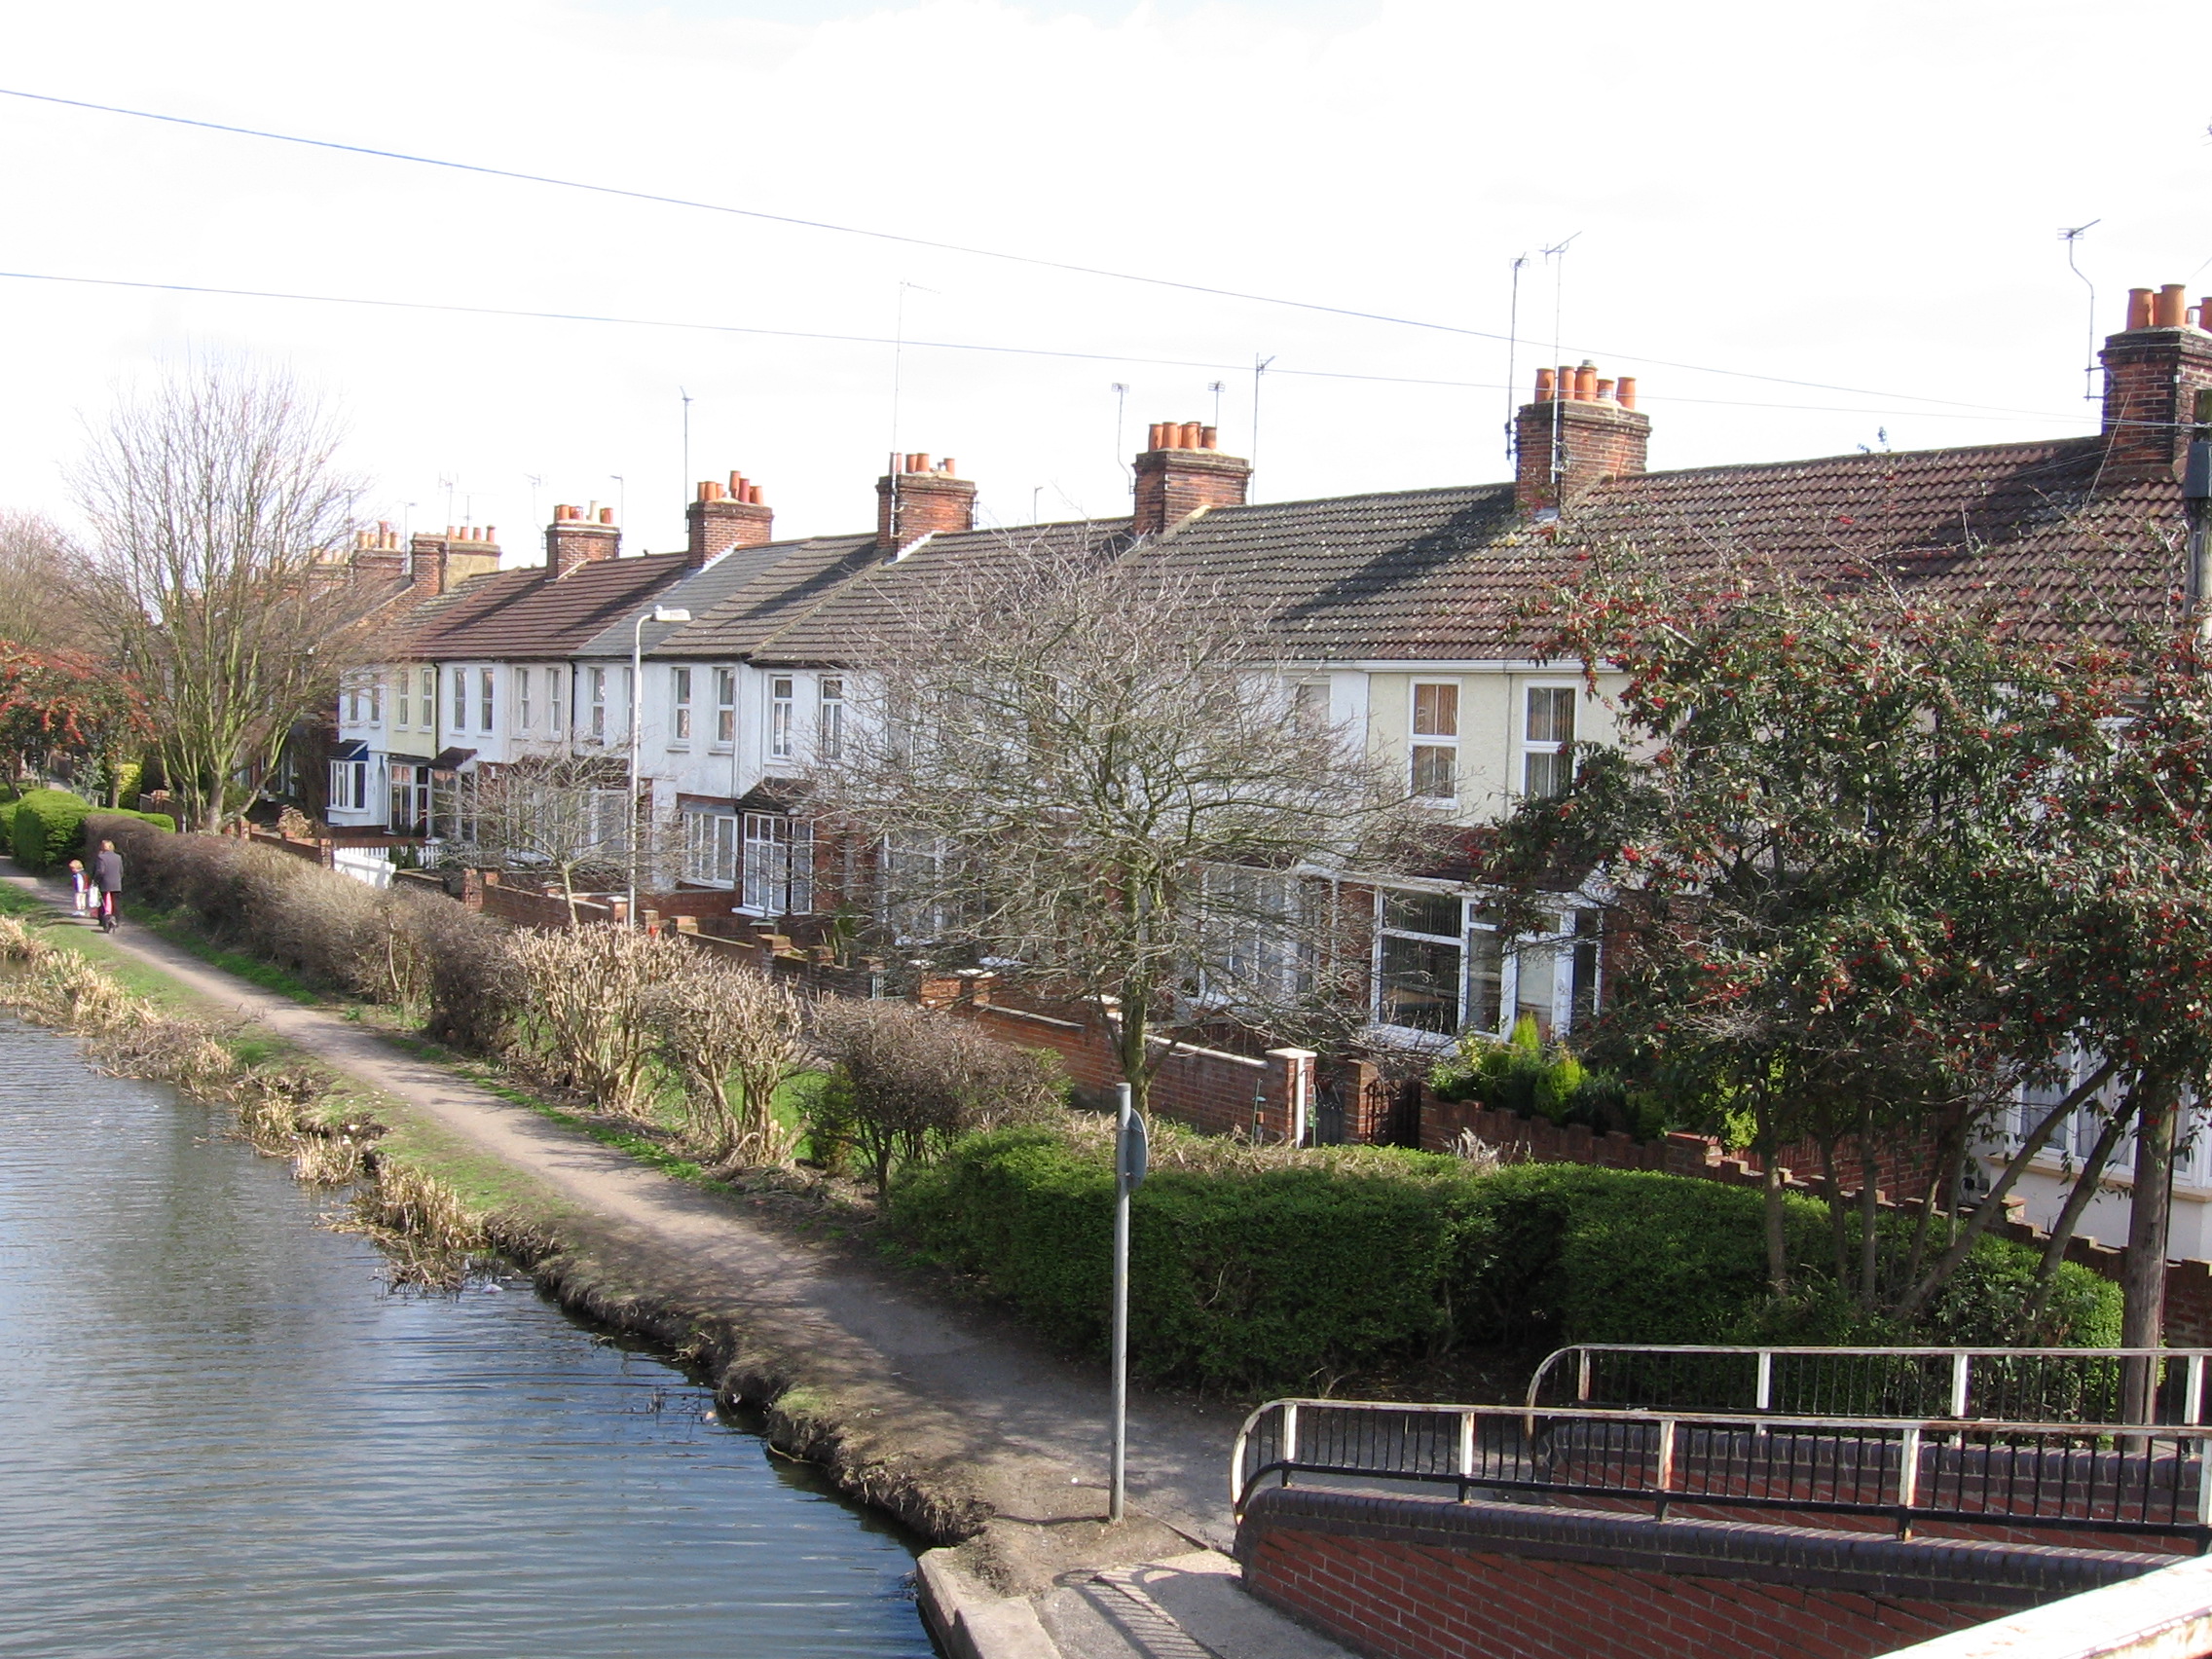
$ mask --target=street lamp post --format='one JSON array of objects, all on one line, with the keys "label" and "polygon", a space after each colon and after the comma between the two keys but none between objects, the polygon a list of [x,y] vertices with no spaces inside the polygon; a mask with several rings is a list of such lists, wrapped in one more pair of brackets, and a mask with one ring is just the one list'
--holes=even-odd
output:
[{"label": "street lamp post", "polygon": [[638,859],[636,816],[640,782],[640,753],[642,745],[642,628],[648,621],[667,624],[690,622],[691,614],[687,608],[656,605],[637,617],[633,629],[632,672],[629,686],[630,718],[629,752],[629,810],[631,815],[627,851],[629,880],[626,921],[637,926],[638,877]]}]

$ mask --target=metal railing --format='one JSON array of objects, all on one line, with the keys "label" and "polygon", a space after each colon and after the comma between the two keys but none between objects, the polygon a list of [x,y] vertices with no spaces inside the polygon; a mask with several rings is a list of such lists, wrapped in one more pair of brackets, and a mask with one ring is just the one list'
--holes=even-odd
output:
[{"label": "metal railing", "polygon": [[1466,1499],[1477,1494],[1649,1503],[1660,1520],[1677,1503],[1886,1517],[1906,1536],[1917,1522],[1946,1520],[2010,1527],[2189,1535],[2202,1548],[2212,1536],[2212,1483],[2205,1468],[2212,1433],[2187,1428],[2049,1422],[1791,1417],[1758,1414],[1389,1403],[1290,1398],[1268,1403],[1246,1419],[1231,1452],[1231,1495],[1237,1518],[1262,1482],[1320,1476],[1326,1484],[1443,1486]]},{"label": "metal railing", "polygon": [[2130,1358],[2156,1366],[2153,1423],[2195,1425],[2206,1419],[2206,1362],[2212,1348],[2061,1348],[1746,1346],[1587,1344],[1558,1349],[1541,1363],[1529,1384],[1529,1404],[1760,1413],[1887,1419],[2112,1422],[2125,1418],[2123,1381]]}]

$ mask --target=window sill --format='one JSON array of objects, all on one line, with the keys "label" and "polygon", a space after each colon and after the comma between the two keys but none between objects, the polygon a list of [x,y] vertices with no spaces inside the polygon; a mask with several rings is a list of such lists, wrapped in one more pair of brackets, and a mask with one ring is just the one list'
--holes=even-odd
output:
[{"label": "window sill", "polygon": [[734,743],[718,743],[710,746],[708,753],[719,756],[734,755],[735,751]]}]

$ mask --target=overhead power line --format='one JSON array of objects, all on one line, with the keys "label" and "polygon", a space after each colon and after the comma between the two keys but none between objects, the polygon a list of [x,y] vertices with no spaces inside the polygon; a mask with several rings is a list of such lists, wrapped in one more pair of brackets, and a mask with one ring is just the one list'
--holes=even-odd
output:
[{"label": "overhead power line", "polygon": [[[916,339],[593,313],[477,306],[366,296],[345,296],[55,274],[0,271],[0,279],[416,312],[730,334],[761,338],[941,350],[1248,373],[1253,365],[1037,347]],[[2079,417],[1992,406],[1966,406],[1975,412],[1905,411],[1866,407],[1811,405],[1645,394],[1644,402],[1949,420],[2031,420],[2041,423],[2065,423]],[[1267,373],[1293,377],[1465,389],[1508,389],[1495,383],[1274,366],[1271,361]]]},{"label": "overhead power line", "polygon": [[[1512,336],[1426,319],[1204,284],[1198,282],[971,245],[636,189],[217,122],[0,87],[2,96],[413,165],[708,212],[1089,276],[1382,324],[1514,344]],[[1991,407],[1959,400],[1865,388],[1658,358],[1638,353],[1576,345],[1572,353],[1811,389],[1964,409]]]}]

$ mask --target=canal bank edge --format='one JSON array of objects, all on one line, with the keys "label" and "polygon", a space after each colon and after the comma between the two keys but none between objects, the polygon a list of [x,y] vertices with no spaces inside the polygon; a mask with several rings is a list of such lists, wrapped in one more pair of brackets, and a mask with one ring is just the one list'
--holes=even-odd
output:
[{"label": "canal bank edge", "polygon": [[[250,1021],[377,1097],[385,1129],[378,1156],[413,1163],[479,1204],[494,1241],[565,1307],[662,1346],[703,1370],[724,1400],[763,1410],[768,1442],[781,1453],[821,1466],[835,1486],[951,1551],[970,1591],[953,1606],[949,1628],[995,1629],[1019,1615],[970,1615],[993,1592],[1018,1600],[1067,1574],[1178,1554],[1206,1539],[1142,1514],[1113,1529],[1097,1515],[1099,1493],[1045,1456],[979,1433],[974,1420],[890,1382],[846,1349],[854,1345],[817,1318],[800,1327],[731,1292],[695,1256],[607,1214],[593,1214],[553,1186],[405,1098],[381,1072],[425,1066],[393,1053],[385,1065],[351,1063],[325,1042],[301,1041],[300,1019],[319,1020],[345,1048],[382,1040],[325,1013],[283,1005],[167,945],[129,932],[109,940],[67,930],[55,939],[104,967],[129,962],[132,976],[159,975],[186,996]],[[37,879],[11,874],[9,884],[65,916],[68,906]],[[468,1088],[448,1074],[447,1088]]]}]

